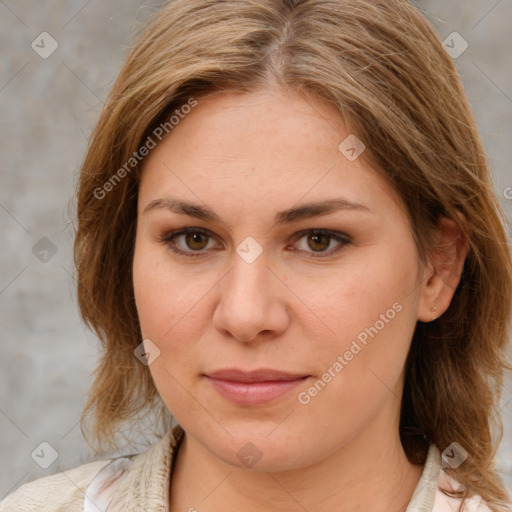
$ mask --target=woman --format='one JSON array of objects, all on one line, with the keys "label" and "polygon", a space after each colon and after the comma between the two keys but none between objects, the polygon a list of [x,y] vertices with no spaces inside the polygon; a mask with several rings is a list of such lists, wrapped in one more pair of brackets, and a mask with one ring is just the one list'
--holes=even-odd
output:
[{"label": "woman", "polygon": [[78,230],[75,242],[79,306],[84,320],[100,336],[104,351],[83,417],[99,454],[114,446],[123,424],[151,413],[162,439],[144,453],[95,462],[23,485],[3,502],[0,510],[133,511],[298,510],[435,511],[510,511],[511,502],[492,464],[501,433],[498,405],[504,370],[512,368],[504,356],[510,326],[512,270],[504,216],[495,195],[476,126],[454,65],[422,14],[403,0],[225,0],[175,0],[159,11],[127,59],[101,115],[81,171],[78,193]]}]

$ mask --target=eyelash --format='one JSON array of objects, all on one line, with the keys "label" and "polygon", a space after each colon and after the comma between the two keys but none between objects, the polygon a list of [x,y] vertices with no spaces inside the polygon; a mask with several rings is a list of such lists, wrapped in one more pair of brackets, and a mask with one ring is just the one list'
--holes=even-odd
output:
[{"label": "eyelash", "polygon": [[[173,239],[181,235],[191,234],[201,234],[211,238],[214,238],[210,232],[201,228],[185,228],[180,230],[170,232],[159,238],[158,241],[168,246],[169,249],[175,253],[188,257],[199,257],[205,255],[205,251],[185,251],[178,248],[172,243]],[[351,242],[347,236],[340,233],[315,228],[315,229],[302,230],[295,235],[293,244],[306,235],[326,235],[335,240],[341,243],[341,245],[326,252],[316,253],[310,253],[312,258],[327,257],[332,255],[340,250],[345,246],[350,244]]]}]

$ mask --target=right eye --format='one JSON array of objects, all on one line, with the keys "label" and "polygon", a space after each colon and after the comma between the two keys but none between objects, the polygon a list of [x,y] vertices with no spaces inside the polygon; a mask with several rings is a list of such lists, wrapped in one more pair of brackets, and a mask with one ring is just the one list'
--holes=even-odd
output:
[{"label": "right eye", "polygon": [[[161,237],[160,241],[170,248],[170,250],[178,254],[191,257],[203,256],[208,244],[208,238],[212,238],[212,235],[206,230],[199,228],[185,228],[180,230],[170,232]],[[181,248],[176,241],[182,240]]]}]

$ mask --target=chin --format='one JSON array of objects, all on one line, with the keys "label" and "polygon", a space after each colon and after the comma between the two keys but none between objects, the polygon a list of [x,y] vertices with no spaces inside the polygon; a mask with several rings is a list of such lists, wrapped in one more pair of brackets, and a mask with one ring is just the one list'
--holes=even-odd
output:
[{"label": "chin", "polygon": [[237,468],[258,472],[275,472],[293,470],[313,462],[306,460],[307,456],[304,452],[303,436],[291,433],[283,429],[279,434],[271,429],[255,426],[251,428],[246,424],[245,428],[241,425],[237,432],[230,431],[232,437],[224,431],[208,438],[199,440],[204,447],[218,458],[228,464]]}]

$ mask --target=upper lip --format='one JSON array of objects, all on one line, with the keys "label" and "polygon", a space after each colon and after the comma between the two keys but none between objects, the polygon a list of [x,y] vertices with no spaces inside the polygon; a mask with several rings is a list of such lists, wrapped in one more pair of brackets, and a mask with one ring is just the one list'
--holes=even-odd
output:
[{"label": "upper lip", "polygon": [[278,381],[289,381],[307,377],[309,375],[293,373],[289,373],[278,370],[264,368],[253,370],[244,370],[233,368],[227,368],[214,371],[206,374],[208,377],[221,380],[243,382],[255,382]]}]

